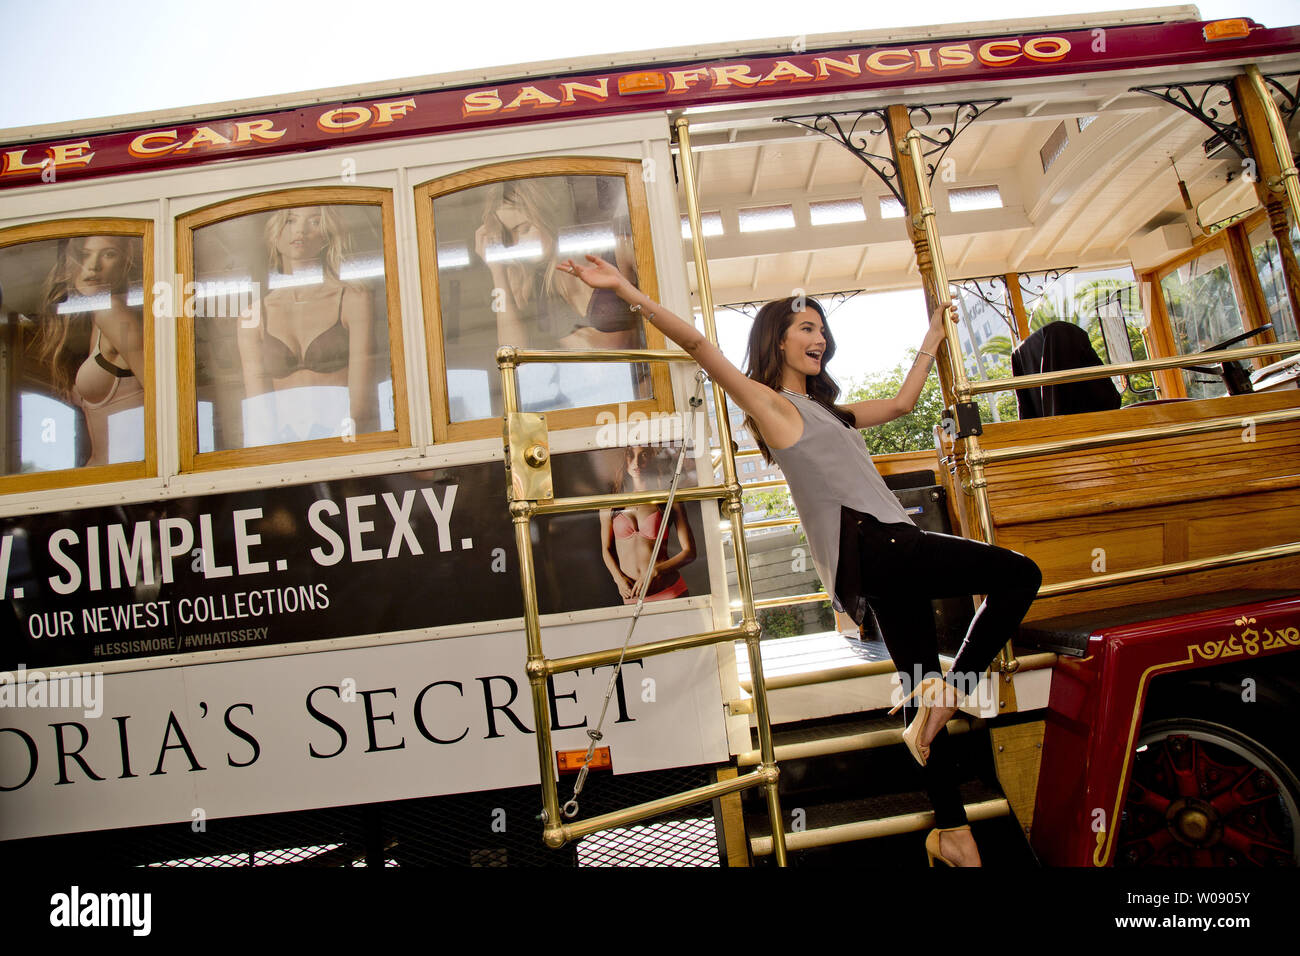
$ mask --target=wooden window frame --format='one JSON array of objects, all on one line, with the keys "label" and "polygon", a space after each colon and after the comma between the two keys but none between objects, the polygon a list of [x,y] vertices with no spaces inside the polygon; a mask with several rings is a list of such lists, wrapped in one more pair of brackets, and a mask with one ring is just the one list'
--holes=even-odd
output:
[{"label": "wooden window frame", "polygon": [[402,316],[392,189],[380,187],[333,186],[292,188],[254,194],[201,207],[177,217],[175,224],[177,272],[185,289],[194,281],[193,236],[197,229],[250,214],[312,205],[353,205],[380,207],[390,367],[392,374],[395,430],[365,433],[347,441],[336,437],[199,453],[197,449],[197,414],[194,318],[176,307],[178,428],[179,469],[182,474],[338,457],[410,447],[410,431],[406,385],[406,367],[402,335]]},{"label": "wooden window frame", "polygon": [[94,235],[124,236],[142,239],[142,272],[143,294],[142,308],[144,372],[142,384],[144,397],[144,458],[140,461],[72,468],[60,470],[0,476],[0,495],[66,488],[155,477],[158,473],[156,435],[156,368],[154,344],[154,224],[152,220],[121,218],[80,218],[54,220],[11,227],[0,231],[0,249],[33,242]]},{"label": "wooden window frame", "polygon": [[[418,184],[414,188],[418,246],[434,439],[437,443],[501,437],[500,417],[451,423],[445,362],[433,203],[439,197],[471,188],[521,178],[582,175],[621,176],[624,180],[640,290],[657,302],[659,296],[647,198],[641,175],[641,160],[582,157],[552,157],[511,161],[475,167]],[[628,413],[671,412],[675,407],[668,363],[651,362],[652,398],[546,412],[551,430],[595,426],[601,412],[617,412],[621,404]],[[641,319],[648,349],[665,349],[665,338],[653,325]]]}]

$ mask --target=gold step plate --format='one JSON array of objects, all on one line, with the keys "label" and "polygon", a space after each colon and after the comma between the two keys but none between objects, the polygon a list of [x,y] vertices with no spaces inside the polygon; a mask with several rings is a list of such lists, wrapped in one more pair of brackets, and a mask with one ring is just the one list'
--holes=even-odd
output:
[{"label": "gold step plate", "polygon": [[554,498],[546,415],[539,413],[515,412],[505,418],[503,432],[508,488],[511,500],[546,501]]}]

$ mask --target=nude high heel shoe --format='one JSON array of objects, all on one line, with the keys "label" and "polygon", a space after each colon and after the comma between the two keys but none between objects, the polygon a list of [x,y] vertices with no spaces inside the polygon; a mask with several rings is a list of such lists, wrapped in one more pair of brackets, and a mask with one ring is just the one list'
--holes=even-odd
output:
[{"label": "nude high heel shoe", "polygon": [[936,859],[950,867],[956,867],[956,863],[943,856],[940,851],[940,833],[964,830],[969,832],[971,827],[967,824],[952,828],[934,829],[928,834],[925,843],[929,866],[933,868]]},{"label": "nude high heel shoe", "polygon": [[[909,751],[919,764],[924,767],[928,758],[928,749],[923,753],[919,744],[919,737],[927,725],[932,708],[943,701],[948,685],[940,678],[933,677],[922,680],[912,692],[889,711],[892,716],[914,697],[920,695],[917,715],[903,732],[902,739]],[[960,707],[960,694],[957,702]]]}]

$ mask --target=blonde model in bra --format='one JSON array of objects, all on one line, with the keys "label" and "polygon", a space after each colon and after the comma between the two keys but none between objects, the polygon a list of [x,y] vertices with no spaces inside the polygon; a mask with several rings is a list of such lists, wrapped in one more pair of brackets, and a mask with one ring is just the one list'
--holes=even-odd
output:
[{"label": "blonde model in bra", "polygon": [[[40,360],[47,365],[54,391],[79,405],[85,414],[91,454],[81,465],[91,466],[142,459],[144,442],[142,417],[139,435],[119,436],[119,446],[111,449],[109,419],[120,413],[143,407],[143,310],[126,305],[128,286],[140,267],[136,249],[141,240],[126,236],[86,236],[60,240],[58,260],[47,278],[43,291],[43,315],[36,346]],[[78,358],[69,346],[78,326],[90,322],[90,352]],[[121,447],[126,436],[129,448]]]},{"label": "blonde model in bra", "polygon": [[[286,208],[269,217],[265,230],[272,287],[241,320],[237,338],[247,398],[302,387],[346,387],[353,435],[373,427],[377,398],[371,367],[373,311],[372,295],[363,287],[342,281],[339,274],[346,243],[336,215],[328,206]],[[346,422],[328,422],[323,424],[334,436],[346,430]]]},{"label": "blonde model in bra", "polygon": [[[675,503],[666,518],[663,505],[642,505],[616,509],[603,509],[600,513],[602,557],[625,604],[635,603],[640,597],[638,588],[645,574],[662,521],[667,520],[675,524],[679,551],[668,558],[667,536],[647,584],[647,602],[687,596],[688,589],[679,569],[695,559],[697,547],[682,503]],[[630,446],[625,449],[619,475],[613,483],[613,492],[662,490],[668,486],[668,477],[663,450],[645,446]]]},{"label": "blonde model in bra", "polygon": [[[508,181],[489,188],[482,223],[475,233],[476,252],[489,268],[494,288],[503,290],[503,310],[497,314],[499,344],[521,347],[576,349],[616,349],[641,347],[637,318],[617,296],[604,289],[592,289],[574,277],[557,272],[559,230],[575,223],[576,211],[571,188],[565,177],[552,176]],[[635,260],[630,237],[618,234],[615,241],[614,260],[621,273],[635,285]]]}]

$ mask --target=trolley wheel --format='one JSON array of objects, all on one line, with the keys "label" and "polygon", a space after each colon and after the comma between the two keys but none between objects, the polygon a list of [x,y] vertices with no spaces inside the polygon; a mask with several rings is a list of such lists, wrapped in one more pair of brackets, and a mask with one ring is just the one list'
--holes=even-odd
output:
[{"label": "trolley wheel", "polygon": [[1121,819],[1116,866],[1294,866],[1300,863],[1300,781],[1278,754],[1279,747],[1271,743],[1289,732],[1290,722],[1276,722],[1267,741],[1256,728],[1244,732],[1210,718],[1174,717],[1155,720],[1143,726],[1133,759],[1131,780]]}]

